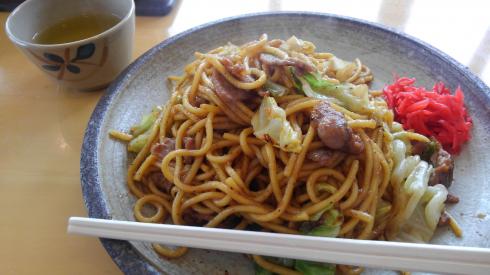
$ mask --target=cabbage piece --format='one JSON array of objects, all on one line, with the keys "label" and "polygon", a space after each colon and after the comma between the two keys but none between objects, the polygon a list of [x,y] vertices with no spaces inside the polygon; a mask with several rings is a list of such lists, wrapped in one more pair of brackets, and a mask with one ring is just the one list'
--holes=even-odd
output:
[{"label": "cabbage piece", "polygon": [[282,44],[280,48],[284,50],[289,51],[307,53],[312,53],[315,51],[315,47],[316,48],[314,44],[308,41],[303,41],[305,40],[300,39],[293,35],[293,36],[289,38],[286,42]]},{"label": "cabbage piece", "polygon": [[314,228],[308,232],[306,232],[306,235],[316,236],[329,237],[337,237],[340,231],[341,226],[343,221],[343,218],[339,211],[335,209],[330,209],[332,210],[326,211],[323,215],[324,221],[321,225]]},{"label": "cabbage piece", "polygon": [[338,71],[346,68],[352,62],[349,62],[335,56],[333,56],[333,57],[329,59],[329,64],[334,70]]},{"label": "cabbage piece", "polygon": [[408,196],[408,201],[403,214],[404,220],[407,220],[412,214],[428,187],[428,182],[430,174],[430,168],[428,163],[424,161],[420,161],[410,174],[403,185],[402,189]]},{"label": "cabbage piece", "polygon": [[283,45],[285,50],[300,51],[301,51],[303,47],[304,41],[301,39],[300,39],[293,35],[287,40],[286,41],[285,45]]},{"label": "cabbage piece", "polygon": [[309,83],[304,79],[298,76],[297,80],[299,84],[301,87],[300,91],[302,91],[306,96],[314,98],[323,99],[335,104],[344,106],[344,103],[336,98],[332,96],[320,93],[317,92],[313,90]]},{"label": "cabbage piece", "polygon": [[292,67],[290,67],[288,68],[293,80],[293,87],[298,91],[302,93],[304,93],[303,88],[302,82],[296,76],[294,72],[295,72],[295,69]]},{"label": "cabbage piece", "polygon": [[[323,217],[323,223],[311,229],[311,222],[305,222],[300,230],[306,235],[328,237],[337,237],[340,231],[341,226],[343,222],[343,216],[339,211],[335,209],[326,208],[318,212],[312,219],[312,221],[317,221]],[[304,260],[296,260],[284,258],[266,257],[268,261],[290,268],[292,268],[306,275],[326,274],[328,275],[335,274],[336,266],[333,264],[316,262]],[[273,274],[268,271],[255,264],[255,275],[264,275]]]},{"label": "cabbage piece", "polygon": [[137,153],[142,149],[147,142],[149,137],[150,132],[149,128],[145,133],[139,135],[131,140],[128,145],[128,151],[132,152]]},{"label": "cabbage piece", "polygon": [[154,124],[162,110],[158,105],[157,107],[153,108],[150,114],[144,115],[139,123],[131,127],[131,134],[133,135],[133,139],[129,142],[128,147],[128,151],[138,153],[144,146],[147,143],[150,132],[151,126]]},{"label": "cabbage piece", "polygon": [[393,147],[394,161],[394,166],[391,178],[391,181],[399,184],[400,183],[409,176],[416,166],[420,161],[420,157],[418,155],[406,157],[406,147],[405,143],[399,140],[394,140],[392,143]]},{"label": "cabbage piece", "polygon": [[328,69],[329,73],[333,74],[334,73],[335,74],[335,78],[339,80],[340,82],[344,82],[352,76],[354,71],[357,69],[357,64],[353,62],[347,61],[346,61],[335,56],[334,56],[328,60]]},{"label": "cabbage piece", "polygon": [[319,274],[326,275],[334,275],[336,269],[335,265],[326,263],[313,262],[309,261],[301,260],[296,260],[295,263],[295,269],[305,275],[315,275]]},{"label": "cabbage piece", "polygon": [[340,82],[344,82],[348,80],[353,74],[353,72],[357,69],[357,65],[354,63],[347,63],[347,65],[337,70],[335,74],[335,78],[339,80]]},{"label": "cabbage piece", "polygon": [[405,207],[400,213],[397,218],[397,223],[399,227],[395,233],[394,240],[401,241],[416,242],[420,243],[429,242],[433,235],[444,207],[444,203],[448,193],[446,188],[442,185],[428,186],[428,182],[433,169],[426,161],[420,159],[418,155],[406,157],[407,148],[407,144],[400,140],[393,140],[393,150],[394,166],[391,179],[392,183],[402,183],[401,193],[407,198]]},{"label": "cabbage piece", "polygon": [[254,131],[254,135],[258,138],[272,143],[283,150],[298,153],[301,149],[301,144],[300,135],[298,132],[294,131],[291,125],[287,120],[285,111],[280,107],[277,104],[273,97],[264,97],[258,111],[254,115],[251,122]]},{"label": "cabbage piece", "polygon": [[131,132],[133,136],[138,136],[146,132],[151,127],[158,117],[159,113],[161,112],[161,108],[159,107],[155,107],[150,114],[144,115],[141,120],[140,123],[131,127]]},{"label": "cabbage piece", "polygon": [[400,232],[396,238],[399,241],[405,241],[421,243],[426,243],[430,241],[437,227],[437,224],[444,208],[448,192],[445,186],[438,184],[437,185],[428,187],[423,196],[410,217],[401,228]]},{"label": "cabbage piece", "polygon": [[430,229],[435,230],[439,221],[441,215],[444,208],[448,193],[447,188],[441,184],[437,184],[433,186],[429,186],[423,197],[423,202],[428,202],[425,206],[425,220]]},{"label": "cabbage piece", "polygon": [[282,96],[286,94],[287,90],[287,88],[281,85],[276,83],[269,80],[267,80],[264,86],[265,89],[270,92],[270,94],[274,97]]},{"label": "cabbage piece", "polygon": [[405,207],[400,214],[400,218],[398,222],[400,229],[396,235],[395,240],[414,242],[421,242],[428,241],[432,235],[433,231],[428,227],[424,225],[425,221],[423,207],[424,200],[423,199],[424,195],[428,189],[428,181],[432,169],[426,161],[420,161],[411,172],[403,184],[401,192],[407,197],[407,201]]},{"label": "cabbage piece", "polygon": [[364,84],[359,85],[355,85],[348,83],[344,83],[336,84],[323,79],[318,75],[307,73],[301,76],[295,73],[295,77],[301,82],[303,91],[307,96],[322,99],[335,99],[334,103],[339,104],[354,112],[363,113],[372,113],[375,109],[369,104],[368,86]]},{"label": "cabbage piece", "polygon": [[[343,221],[343,217],[340,212],[336,209],[327,209],[319,213],[323,213],[322,217],[324,220],[322,224],[313,228],[307,232],[304,233],[307,235],[313,236],[330,237],[337,237],[340,231]],[[315,262],[303,260],[295,260],[295,269],[301,272],[306,275],[323,274],[335,274],[336,267],[334,264]]]}]

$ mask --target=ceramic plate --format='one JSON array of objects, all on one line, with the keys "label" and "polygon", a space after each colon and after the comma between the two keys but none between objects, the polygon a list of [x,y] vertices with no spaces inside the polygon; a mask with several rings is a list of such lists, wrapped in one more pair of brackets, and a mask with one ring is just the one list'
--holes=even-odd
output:
[{"label": "ceramic plate", "polygon": [[[110,87],[96,107],[86,130],[81,159],[81,177],[84,199],[90,217],[121,220],[134,220],[132,209],[135,200],[126,187],[126,170],[131,157],[127,153],[124,144],[108,138],[108,131],[112,129],[127,130],[154,106],[163,103],[170,97],[166,79],[169,75],[180,74],[185,64],[193,60],[195,51],[205,52],[229,41],[235,44],[239,44],[256,39],[261,33],[267,33],[270,38],[286,39],[292,35],[314,42],[319,51],[332,52],[343,59],[350,60],[358,57],[371,68],[375,77],[372,88],[380,88],[393,79],[393,75],[417,77],[417,84],[431,87],[435,81],[443,81],[453,89],[460,85],[465,93],[467,107],[474,120],[473,138],[456,159],[455,181],[449,190],[460,197],[460,203],[450,207],[449,211],[464,229],[464,237],[456,238],[447,228],[439,229],[432,243],[466,246],[490,247],[490,219],[483,214],[490,214],[490,180],[487,175],[490,170],[490,143],[488,139],[490,132],[490,90],[485,84],[455,60],[438,50],[414,38],[382,26],[355,19],[316,13],[268,13],[247,15],[223,20],[194,28],[166,40],[147,52],[126,69]],[[122,271],[128,274],[223,274],[253,274],[253,265],[244,255],[193,249],[183,257],[175,260],[166,260],[158,256],[148,243],[108,240],[102,239],[103,245]],[[367,271],[367,273],[377,273],[382,271]]]}]

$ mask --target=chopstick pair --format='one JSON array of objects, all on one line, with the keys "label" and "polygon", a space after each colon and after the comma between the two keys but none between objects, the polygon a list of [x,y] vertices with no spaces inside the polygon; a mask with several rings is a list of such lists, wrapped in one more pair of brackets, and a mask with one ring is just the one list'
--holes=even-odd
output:
[{"label": "chopstick pair", "polygon": [[465,247],[425,244],[331,238],[247,231],[162,224],[157,224],[76,217],[70,217],[68,224],[68,233],[79,234],[113,239],[151,242],[205,249],[307,260],[386,269],[466,274],[490,274],[490,248]]}]

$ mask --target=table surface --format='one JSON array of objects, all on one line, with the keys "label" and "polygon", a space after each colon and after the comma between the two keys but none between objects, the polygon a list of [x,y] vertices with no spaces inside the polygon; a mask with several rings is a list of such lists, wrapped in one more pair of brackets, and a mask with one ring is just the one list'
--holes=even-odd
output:
[{"label": "table surface", "polygon": [[[3,26],[9,13],[0,13],[1,28],[0,34],[0,145],[2,156],[0,163],[0,245],[0,274],[117,274],[121,273],[96,238],[66,235],[67,220],[69,216],[86,216],[80,187],[79,170],[80,151],[84,130],[93,109],[104,91],[85,93],[60,88],[46,77],[25,58],[6,37]],[[253,12],[279,10],[306,10],[344,15],[381,23],[396,28],[425,41],[447,53],[466,66],[489,85],[490,81],[490,21],[488,17],[489,4],[485,1],[427,1],[417,0],[395,1],[384,0],[362,1],[308,1],[253,0],[241,1],[199,1],[183,0],[178,2],[171,14],[165,17],[137,17],[136,22],[136,38],[133,56],[135,58],[168,37],[200,24],[225,17]]]}]

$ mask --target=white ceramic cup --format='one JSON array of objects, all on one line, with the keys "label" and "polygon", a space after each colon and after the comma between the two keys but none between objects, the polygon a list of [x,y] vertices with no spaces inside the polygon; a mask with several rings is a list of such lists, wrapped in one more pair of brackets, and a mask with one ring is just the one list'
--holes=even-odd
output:
[{"label": "white ceramic cup", "polygon": [[[5,26],[6,32],[11,41],[36,65],[53,79],[63,86],[83,90],[94,90],[106,87],[131,61],[135,24],[135,9],[133,0],[27,0],[15,9],[8,18]],[[97,35],[82,40],[60,44],[39,44],[34,42],[33,38],[35,34],[65,19],[92,13],[98,14],[103,13],[113,14],[121,20],[114,26]]]}]

